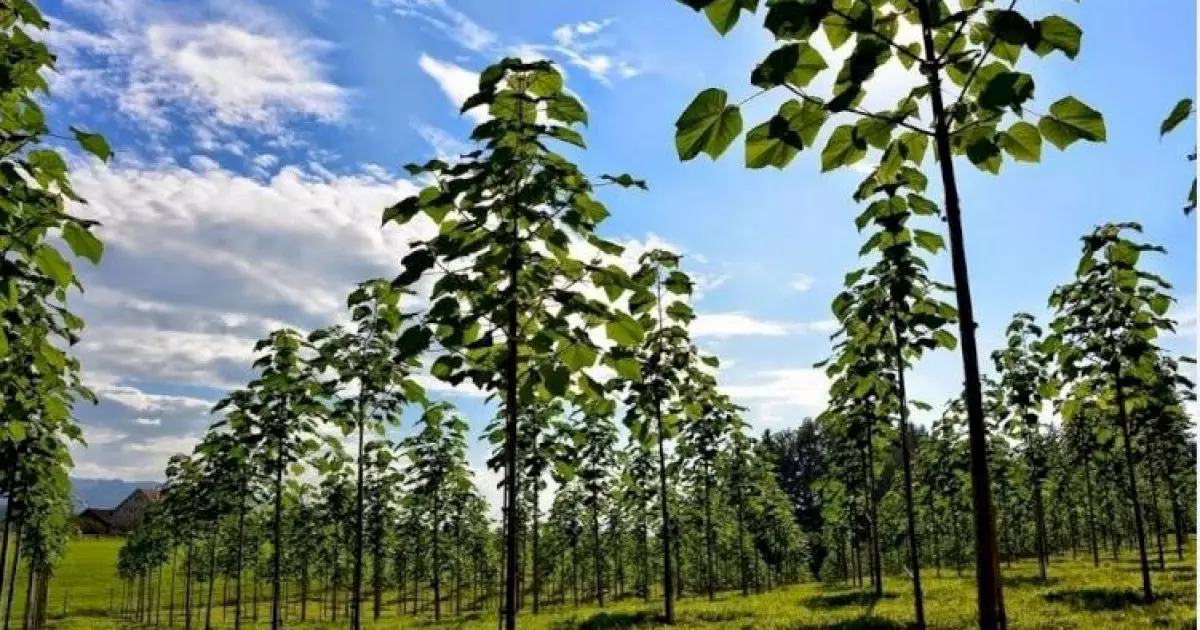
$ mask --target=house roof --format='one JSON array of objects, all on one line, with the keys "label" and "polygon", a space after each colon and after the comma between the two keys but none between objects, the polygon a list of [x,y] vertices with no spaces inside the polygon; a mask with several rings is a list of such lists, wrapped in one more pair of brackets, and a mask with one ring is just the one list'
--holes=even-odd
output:
[{"label": "house roof", "polygon": [[107,525],[114,525],[112,518],[114,511],[113,509],[93,508],[88,508],[81,512],[77,517],[78,518],[91,517]]}]

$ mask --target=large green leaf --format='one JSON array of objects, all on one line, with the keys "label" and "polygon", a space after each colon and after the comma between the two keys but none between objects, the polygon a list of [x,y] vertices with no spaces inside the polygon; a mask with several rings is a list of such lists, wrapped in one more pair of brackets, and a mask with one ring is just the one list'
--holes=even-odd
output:
[{"label": "large green leaf", "polygon": [[834,130],[822,152],[821,158],[822,164],[822,172],[827,172],[839,167],[851,165],[861,160],[866,154],[866,142],[857,137],[852,126],[848,125],[841,125]]},{"label": "large green leaf", "polygon": [[1105,124],[1102,115],[1074,97],[1068,96],[1052,104],[1048,114],[1040,119],[1038,127],[1045,139],[1062,151],[1078,140],[1084,140],[1094,142],[1105,142],[1107,137]]},{"label": "large green leaf", "polygon": [[568,124],[579,122],[586,125],[588,121],[588,114],[579,100],[565,93],[558,93],[548,103],[546,107],[546,113],[549,118]]},{"label": "large green leaf", "polygon": [[98,264],[103,254],[103,243],[88,230],[73,222],[69,222],[63,226],[61,233],[64,240],[75,255],[85,258],[94,264]]},{"label": "large green leaf", "polygon": [[560,355],[563,362],[566,366],[572,370],[579,371],[594,364],[598,355],[593,349],[583,345],[572,343],[562,349]]},{"label": "large green leaf", "polygon": [[704,9],[706,16],[717,32],[723,36],[732,30],[737,23],[743,9],[752,13],[757,9],[758,0],[716,0],[710,2]]},{"label": "large green leaf", "polygon": [[67,287],[73,282],[74,275],[70,265],[55,248],[47,244],[41,244],[35,252],[35,262],[39,269],[53,280],[59,287]]},{"label": "large green leaf", "polygon": [[1066,19],[1056,15],[1052,15],[1035,22],[1035,43],[1032,48],[1033,52],[1040,56],[1044,56],[1055,50],[1060,50],[1070,59],[1074,59],[1079,52],[1081,43],[1082,31],[1077,25]]},{"label": "large green leaf", "polygon": [[607,335],[610,339],[619,345],[626,346],[634,346],[640,343],[644,337],[644,331],[639,323],[629,315],[624,313],[617,313],[613,321],[608,322],[605,327]]},{"label": "large green leaf", "polygon": [[1001,148],[1016,160],[1027,162],[1036,162],[1040,161],[1042,139],[1041,134],[1035,126],[1027,122],[1019,121],[998,136],[998,143]]},{"label": "large green leaf", "polygon": [[725,151],[742,129],[742,117],[738,106],[727,105],[727,93],[721,89],[710,88],[701,92],[685,110],[676,122],[676,147],[679,158],[684,161],[692,159],[702,152],[706,153],[715,159]]},{"label": "large green leaf", "polygon": [[788,44],[770,53],[765,60],[754,69],[751,75],[751,84],[766,89],[787,83],[802,88],[808,86],[816,75],[829,66],[818,51],[806,42]]},{"label": "large green leaf", "polygon": [[86,151],[103,161],[107,161],[111,157],[112,153],[111,149],[104,137],[98,134],[87,132],[74,127],[69,127],[79,145]]}]

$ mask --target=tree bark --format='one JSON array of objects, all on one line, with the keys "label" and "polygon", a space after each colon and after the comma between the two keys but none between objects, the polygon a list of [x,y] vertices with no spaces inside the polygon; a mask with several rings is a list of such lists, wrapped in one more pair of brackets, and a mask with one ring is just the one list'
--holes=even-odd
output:
[{"label": "tree bark", "polygon": [[1128,421],[1128,415],[1125,406],[1124,389],[1121,382],[1121,371],[1119,363],[1115,368],[1115,387],[1118,410],[1118,417],[1123,435],[1126,469],[1135,523],[1137,542],[1141,567],[1143,600],[1148,603],[1154,600],[1145,541],[1145,534],[1137,483],[1135,463],[1132,445],[1132,437]]},{"label": "tree bark", "polygon": [[355,554],[352,584],[350,619],[351,630],[361,630],[361,601],[363,569],[364,535],[364,517],[365,513],[364,500],[364,438],[365,410],[363,398],[363,392],[360,391],[357,404],[357,467],[355,533]]},{"label": "tree bark", "polygon": [[214,593],[216,560],[218,541],[218,531],[219,522],[214,521],[211,539],[210,559],[208,581],[208,589],[205,616],[205,630],[211,630],[212,605]]},{"label": "tree bark", "polygon": [[709,601],[715,601],[714,566],[712,532],[711,499],[711,483],[708,464],[704,465],[704,502],[705,526],[706,568],[706,581]]},{"label": "tree bark", "polygon": [[1047,578],[1047,566],[1048,556],[1043,495],[1043,485],[1041,479],[1035,478],[1033,485],[1035,519],[1036,547],[1036,553],[1038,557],[1038,579],[1044,582]]},{"label": "tree bark", "polygon": [[[905,378],[905,366],[903,357],[902,332],[901,325],[897,316],[893,313],[892,322],[895,339],[894,352],[897,374],[897,391],[899,398],[902,464],[904,479],[904,491],[906,507],[908,542],[913,584],[915,620],[917,630],[922,630],[926,627],[923,596],[920,574],[920,563],[919,542],[917,538],[916,510],[914,501],[911,459],[908,424],[908,405]],[[895,302],[896,293],[892,297]]]},{"label": "tree bark", "polygon": [[598,512],[599,512],[599,497],[597,492],[593,492],[591,501],[593,544],[593,558],[595,581],[595,588],[596,600],[600,608],[604,607],[604,599],[603,566],[600,545],[600,532]]},{"label": "tree bark", "polygon": [[953,275],[959,320],[959,334],[964,377],[964,396],[966,404],[975,530],[979,623],[981,630],[1002,630],[1007,627],[996,541],[995,524],[987,459],[987,432],[982,402],[982,392],[972,299],[965,250],[959,194],[953,162],[947,111],[943,101],[941,78],[941,64],[933,35],[934,20],[928,2],[918,1],[916,5],[921,23],[925,60],[930,69],[928,73],[937,160],[940,170],[945,201],[945,216],[948,228]]},{"label": "tree bark", "polygon": [[275,466],[276,470],[273,523],[272,576],[272,596],[270,630],[281,630],[282,626],[281,612],[282,556],[282,514],[284,455],[284,437],[281,433],[277,438],[277,449]]}]

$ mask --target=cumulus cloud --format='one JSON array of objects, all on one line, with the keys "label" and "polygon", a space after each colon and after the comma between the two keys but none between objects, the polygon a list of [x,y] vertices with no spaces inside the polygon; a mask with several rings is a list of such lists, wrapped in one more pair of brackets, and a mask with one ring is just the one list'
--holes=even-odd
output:
[{"label": "cumulus cloud", "polygon": [[154,131],[168,131],[181,112],[188,120],[200,119],[200,127],[229,127],[267,131],[280,131],[286,121],[302,117],[331,123],[344,117],[348,91],[330,81],[319,58],[329,44],[294,32],[273,15],[250,4],[185,21],[181,12],[168,13],[152,0],[70,0],[69,6],[92,17],[100,26],[93,30],[60,20],[44,37],[59,58],[60,73],[50,77],[57,97],[70,99],[97,98],[114,101],[120,112]]},{"label": "cumulus cloud", "polygon": [[749,417],[757,430],[772,429],[796,425],[800,417],[816,415],[826,406],[828,398],[829,380],[822,370],[809,368],[769,369],[750,374],[751,378],[744,382],[719,386],[720,390],[740,404],[747,406],[750,410]]},{"label": "cumulus cloud", "polygon": [[791,322],[764,320],[744,312],[727,312],[723,313],[699,313],[696,320],[692,322],[690,329],[693,336],[698,338],[707,337],[723,338],[728,337],[758,336],[777,337],[814,332],[825,333],[834,331],[837,327],[836,322],[824,320],[813,322]]}]

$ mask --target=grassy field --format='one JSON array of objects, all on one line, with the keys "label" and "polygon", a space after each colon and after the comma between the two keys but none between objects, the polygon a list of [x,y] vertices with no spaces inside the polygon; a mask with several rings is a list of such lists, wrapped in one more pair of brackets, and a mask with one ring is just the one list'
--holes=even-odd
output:
[{"label": "grassy field", "polygon": [[[1196,628],[1195,545],[1186,561],[1169,561],[1165,571],[1155,571],[1153,577],[1159,600],[1148,606],[1138,601],[1140,579],[1136,560],[1128,552],[1119,560],[1104,559],[1098,570],[1082,552],[1078,560],[1054,558],[1046,584],[1035,581],[1035,564],[1022,561],[1005,570],[1005,599],[1012,629]],[[887,576],[885,598],[876,600],[861,591],[819,584],[806,584],[744,598],[737,593],[722,593],[713,604],[700,597],[687,597],[679,603],[679,627],[739,630],[905,629],[912,614],[909,584],[898,576]],[[120,608],[120,585],[114,571],[118,540],[74,541],[50,588],[49,626],[58,630],[105,630],[145,627],[109,616],[109,607]],[[522,616],[519,627],[541,630],[653,628],[659,607],[628,599],[603,610],[589,608]],[[953,570],[943,570],[940,579],[930,570],[925,582],[928,626],[937,629],[970,628],[974,623],[974,584],[969,578],[955,578]],[[386,618],[367,627],[385,629],[442,627],[485,630],[497,628],[495,617],[475,615],[434,624],[427,618]],[[294,606],[287,626],[316,630],[344,627],[345,623],[298,623]],[[219,608],[213,611],[214,627],[232,628],[232,607],[223,615]],[[266,603],[261,602],[258,623],[244,621],[243,628],[267,628]],[[165,596],[159,627],[168,627]],[[194,618],[194,629],[204,628],[201,611]],[[175,627],[182,627],[182,615],[177,604]],[[16,613],[22,608],[22,596],[17,594]],[[310,615],[320,610],[316,603],[310,605]]]}]

